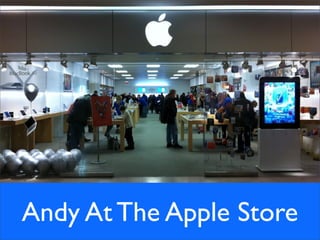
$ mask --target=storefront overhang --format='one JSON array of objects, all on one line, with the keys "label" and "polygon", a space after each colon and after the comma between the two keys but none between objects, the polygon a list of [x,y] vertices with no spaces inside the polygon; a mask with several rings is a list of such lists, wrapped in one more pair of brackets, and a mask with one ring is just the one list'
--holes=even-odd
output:
[{"label": "storefront overhang", "polygon": [[187,6],[204,5],[208,6],[217,5],[268,5],[272,6],[281,5],[319,5],[319,0],[260,0],[250,1],[252,0],[195,0],[166,0],[161,2],[153,0],[133,0],[129,1],[117,0],[57,0],[18,0],[14,1],[10,0],[1,0],[0,5],[23,6],[87,6]]}]

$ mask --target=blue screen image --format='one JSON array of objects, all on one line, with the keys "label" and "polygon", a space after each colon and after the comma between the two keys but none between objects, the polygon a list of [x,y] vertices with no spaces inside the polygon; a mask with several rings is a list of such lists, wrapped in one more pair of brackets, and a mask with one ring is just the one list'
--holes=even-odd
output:
[{"label": "blue screen image", "polygon": [[265,82],[264,87],[264,124],[295,124],[295,114],[297,114],[295,111],[296,98],[295,93],[295,87],[296,87],[294,82]]}]

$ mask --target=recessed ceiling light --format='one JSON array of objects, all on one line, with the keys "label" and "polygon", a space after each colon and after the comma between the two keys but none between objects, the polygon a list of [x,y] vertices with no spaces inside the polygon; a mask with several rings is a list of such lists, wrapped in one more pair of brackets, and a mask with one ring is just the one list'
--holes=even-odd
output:
[{"label": "recessed ceiling light", "polygon": [[148,74],[148,77],[156,77],[158,75],[156,74]]},{"label": "recessed ceiling light", "polygon": [[116,70],[117,73],[128,73],[128,71],[126,70]]},{"label": "recessed ceiling light", "polygon": [[199,64],[188,64],[184,65],[184,68],[195,68],[199,67]]},{"label": "recessed ceiling light", "polygon": [[158,70],[147,70],[148,73],[158,73]]},{"label": "recessed ceiling light", "polygon": [[113,68],[121,68],[124,67],[120,64],[109,64],[108,67]]},{"label": "recessed ceiling light", "polygon": [[160,64],[147,64],[147,66],[146,64],[147,68],[159,68],[160,66]]},{"label": "recessed ceiling light", "polygon": [[152,80],[156,79],[156,77],[148,77],[148,79]]},{"label": "recessed ceiling light", "polygon": [[180,77],[184,75],[182,74],[175,74],[172,76],[176,77]]},{"label": "recessed ceiling light", "polygon": [[129,74],[122,74],[121,76],[125,77],[129,77],[133,75]]},{"label": "recessed ceiling light", "polygon": [[134,79],[134,77],[125,77],[125,79],[132,80],[130,79]]},{"label": "recessed ceiling light", "polygon": [[170,79],[179,79],[179,77],[170,77]]},{"label": "recessed ceiling light", "polygon": [[191,70],[178,70],[178,73],[187,73]]}]

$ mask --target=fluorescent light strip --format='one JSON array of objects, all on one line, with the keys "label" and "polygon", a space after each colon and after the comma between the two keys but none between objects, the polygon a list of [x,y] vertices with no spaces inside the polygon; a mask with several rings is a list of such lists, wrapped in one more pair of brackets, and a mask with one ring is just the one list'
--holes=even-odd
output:
[{"label": "fluorescent light strip", "polygon": [[178,73],[186,73],[190,72],[190,70],[178,70]]},{"label": "fluorescent light strip", "polygon": [[320,11],[320,5],[212,5],[178,6],[18,6],[2,5],[0,7],[0,11],[96,11],[129,10],[143,11],[152,10],[162,10],[160,11],[169,10],[218,10],[272,10],[277,10],[288,11],[292,10],[307,11]]},{"label": "fluorescent light strip", "polygon": [[179,79],[179,77],[170,77],[170,79]]},{"label": "fluorescent light strip", "polygon": [[158,73],[158,70],[147,70],[147,73]]},{"label": "fluorescent light strip", "polygon": [[124,67],[120,64],[109,64],[108,67],[113,68],[121,68]]},{"label": "fluorescent light strip", "polygon": [[149,64],[145,66],[148,68],[159,68],[160,66],[160,64]]},{"label": "fluorescent light strip", "polygon": [[158,75],[156,74],[148,74],[148,77],[156,77]]},{"label": "fluorescent light strip", "polygon": [[179,77],[183,76],[183,74],[173,74],[174,77]]},{"label": "fluorescent light strip", "polygon": [[200,65],[198,64],[188,64],[184,65],[184,68],[196,68]]},{"label": "fluorescent light strip", "polygon": [[131,77],[133,75],[129,74],[123,74],[120,76],[127,77]]},{"label": "fluorescent light strip", "polygon": [[128,73],[128,71],[126,70],[116,70],[117,73]]}]

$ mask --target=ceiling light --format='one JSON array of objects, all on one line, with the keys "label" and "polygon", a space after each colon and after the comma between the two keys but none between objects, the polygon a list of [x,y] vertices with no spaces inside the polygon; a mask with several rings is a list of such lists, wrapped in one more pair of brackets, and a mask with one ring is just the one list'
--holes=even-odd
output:
[{"label": "ceiling light", "polygon": [[87,72],[89,71],[89,64],[88,63],[84,63],[83,68],[84,71]]},{"label": "ceiling light", "polygon": [[67,60],[63,59],[63,61],[62,59],[60,63],[63,67],[67,68],[68,67],[67,64],[68,63]]},{"label": "ceiling light", "polygon": [[297,69],[296,65],[292,65],[292,66],[291,70],[294,75],[297,71]]},{"label": "ceiling light", "polygon": [[124,67],[120,64],[109,64],[108,67],[111,68],[122,68]]},{"label": "ceiling light", "polygon": [[156,77],[158,75],[156,74],[148,74],[149,77]]},{"label": "ceiling light", "polygon": [[117,73],[128,73],[128,71],[126,70],[116,70]]},{"label": "ceiling light", "polygon": [[153,80],[157,78],[155,77],[148,77],[149,80]]},{"label": "ceiling light", "polygon": [[186,73],[190,72],[190,70],[178,70],[178,73]]},{"label": "ceiling light", "polygon": [[127,77],[131,77],[133,75],[129,74],[123,74],[120,76]]},{"label": "ceiling light", "polygon": [[147,70],[148,73],[158,73],[158,70]]},{"label": "ceiling light", "polygon": [[160,66],[160,64],[147,64],[146,67],[149,68],[159,68]]},{"label": "ceiling light", "polygon": [[175,79],[179,79],[179,77],[171,77],[169,78],[174,80]]},{"label": "ceiling light", "polygon": [[1,72],[3,72],[7,71],[7,63],[6,62],[2,62]]},{"label": "ceiling light", "polygon": [[125,79],[131,80],[135,78],[133,77],[125,77]]},{"label": "ceiling light", "polygon": [[48,72],[49,70],[49,69],[47,65],[47,61],[46,63],[45,61],[44,66],[42,70],[45,72]]},{"label": "ceiling light", "polygon": [[199,67],[199,64],[188,64],[184,65],[184,68],[195,68]]},{"label": "ceiling light", "polygon": [[182,77],[184,75],[182,74],[175,74],[172,76],[177,77]]}]

